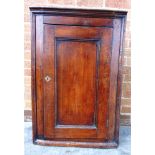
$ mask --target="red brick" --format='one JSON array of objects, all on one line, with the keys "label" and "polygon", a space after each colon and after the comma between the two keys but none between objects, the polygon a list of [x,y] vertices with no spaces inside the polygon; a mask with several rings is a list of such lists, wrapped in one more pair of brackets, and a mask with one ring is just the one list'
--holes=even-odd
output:
[{"label": "red brick", "polygon": [[31,60],[31,53],[29,52],[24,52],[24,60]]},{"label": "red brick", "polygon": [[51,3],[65,5],[75,5],[75,0],[48,0],[49,4]]},{"label": "red brick", "polygon": [[131,113],[131,107],[129,107],[123,106],[121,110],[121,113]]},{"label": "red brick", "polygon": [[130,0],[106,0],[105,6],[107,7],[118,8],[124,8],[129,9],[130,7]]},{"label": "red brick", "polygon": [[25,76],[24,79],[24,83],[26,88],[26,85],[30,85],[31,83],[31,77],[29,76]]},{"label": "red brick", "polygon": [[24,43],[24,50],[30,50],[31,48],[31,42],[28,41]]},{"label": "red brick", "polygon": [[26,2],[24,4],[24,13],[27,13],[29,10],[30,3]]},{"label": "red brick", "polygon": [[24,92],[28,94],[31,94],[31,85],[25,85],[25,89]]},{"label": "red brick", "polygon": [[24,69],[24,75],[27,76],[31,76],[31,69]]},{"label": "red brick", "polygon": [[130,119],[131,116],[129,115],[125,115],[121,114],[120,117],[122,119]]},{"label": "red brick", "polygon": [[103,5],[103,0],[77,0],[77,5],[80,6],[93,7],[102,7]]},{"label": "red brick", "polygon": [[24,68],[31,68],[31,61],[24,61]]},{"label": "red brick", "polygon": [[28,99],[30,100],[26,100],[25,98],[25,105],[24,109],[30,109],[31,111],[31,98]]},{"label": "red brick", "polygon": [[24,36],[24,40],[30,42],[31,40],[31,32],[25,32]]},{"label": "red brick", "polygon": [[126,30],[125,34],[125,38],[128,39],[132,38],[131,37],[131,32],[128,30]]},{"label": "red brick", "polygon": [[131,49],[124,49],[124,51],[123,55],[126,56],[131,56]]},{"label": "red brick", "polygon": [[30,33],[31,31],[31,26],[30,22],[24,22],[24,31],[25,33],[28,32]]},{"label": "red brick", "polygon": [[32,5],[37,4],[35,5],[40,4],[44,4],[48,2],[45,0],[36,0],[38,1],[30,0],[24,0],[24,3],[28,5]]},{"label": "red brick", "polygon": [[125,98],[127,99],[123,98],[121,100],[121,106],[131,106],[131,99],[127,98],[129,99]]},{"label": "red brick", "polygon": [[129,66],[123,66],[122,69],[122,73],[125,74],[131,74],[131,67]]},{"label": "red brick", "polygon": [[126,27],[130,27],[131,25],[131,21],[126,21]]},{"label": "red brick", "polygon": [[131,75],[129,74],[124,74],[123,77],[123,82],[130,82],[131,80]]},{"label": "red brick", "polygon": [[131,58],[129,57],[127,57],[127,66],[131,66]]},{"label": "red brick", "polygon": [[131,84],[129,83],[123,83],[122,86],[122,97],[126,98],[130,98],[131,96]]},{"label": "red brick", "polygon": [[31,93],[27,92],[25,92],[24,95],[24,99],[27,100],[31,100]]},{"label": "red brick", "polygon": [[123,56],[122,60],[122,64],[123,66],[127,66],[127,57],[125,56]]},{"label": "red brick", "polygon": [[127,31],[131,32],[131,25],[130,21],[126,21],[126,27],[125,31]]},{"label": "red brick", "polygon": [[25,13],[24,14],[24,22],[30,22],[30,16],[29,12]]},{"label": "red brick", "polygon": [[36,3],[41,4],[47,3],[46,2],[46,0],[39,0],[35,1],[33,0],[28,0],[31,1],[32,4],[38,4]]},{"label": "red brick", "polygon": [[131,58],[127,56],[124,55],[122,59],[122,65],[125,66],[131,66]]},{"label": "red brick", "polygon": [[125,44],[124,48],[131,48],[131,40],[129,38],[125,38]]}]

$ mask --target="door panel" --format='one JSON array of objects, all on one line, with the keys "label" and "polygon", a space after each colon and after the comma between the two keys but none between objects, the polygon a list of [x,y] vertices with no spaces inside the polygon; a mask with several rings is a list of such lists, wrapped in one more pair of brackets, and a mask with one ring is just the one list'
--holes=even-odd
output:
[{"label": "door panel", "polygon": [[51,80],[44,80],[44,134],[45,138],[92,138],[105,139],[107,136],[107,130],[108,102],[109,94],[110,72],[111,51],[112,33],[112,28],[99,28],[93,27],[71,26],[60,26],[48,25],[44,24],[44,49],[43,56],[44,72],[44,77],[48,76]]},{"label": "door panel", "polygon": [[84,41],[70,40],[66,40],[64,41],[57,41],[57,48],[56,52],[57,60],[56,58],[57,64],[57,76],[56,80],[57,86],[57,120],[56,124],[59,125],[93,125],[94,123],[95,106],[96,98],[96,47],[97,49],[96,43],[91,41],[87,41],[83,42]]}]

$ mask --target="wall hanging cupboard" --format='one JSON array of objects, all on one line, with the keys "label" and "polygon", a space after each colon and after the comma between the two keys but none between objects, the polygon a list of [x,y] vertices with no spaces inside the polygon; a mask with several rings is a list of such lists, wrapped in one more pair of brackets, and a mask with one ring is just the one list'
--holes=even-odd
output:
[{"label": "wall hanging cupboard", "polygon": [[56,146],[72,146],[87,147],[108,148],[117,147],[119,136],[119,115],[121,88],[121,63],[124,27],[125,23],[125,19],[127,12],[123,11],[100,10],[80,9],[49,8],[41,7],[31,7],[32,33],[31,32],[32,40],[32,107],[33,129],[33,142],[36,144]]}]

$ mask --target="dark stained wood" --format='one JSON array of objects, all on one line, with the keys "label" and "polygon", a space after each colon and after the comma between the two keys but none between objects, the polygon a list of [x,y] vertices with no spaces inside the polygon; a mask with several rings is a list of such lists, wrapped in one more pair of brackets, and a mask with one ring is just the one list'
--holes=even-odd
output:
[{"label": "dark stained wood", "polygon": [[69,26],[69,29],[68,26],[56,26],[55,33],[55,37],[63,38],[68,37],[66,38],[86,39],[90,39],[95,40],[96,38],[96,40],[100,38],[101,37],[102,37],[101,29],[103,28],[93,27],[85,27],[79,26],[81,27],[77,26]]},{"label": "dark stained wood", "polygon": [[36,65],[35,67],[36,60],[35,56],[36,52],[36,39],[35,41],[36,37],[35,38],[36,32],[35,34],[36,30],[36,18],[34,14],[33,15],[31,11],[31,43],[32,41],[31,48],[31,88],[32,104],[32,126],[33,130],[32,134],[33,138],[33,141],[34,143],[38,135],[37,134],[37,119],[36,112],[37,114],[36,109],[37,111],[36,106],[37,106],[36,99],[37,98],[36,93],[36,76],[35,72],[36,68],[35,69]]},{"label": "dark stained wood", "polygon": [[72,25],[87,26],[97,26],[102,27],[100,26],[104,27],[102,26],[112,27],[113,25],[113,20],[108,18],[98,18],[78,17],[74,18],[76,17],[72,17],[56,16],[44,16],[44,24],[48,24],[63,25]]},{"label": "dark stained wood", "polygon": [[117,147],[119,132],[119,114],[121,90],[121,56],[120,47],[122,52],[124,19],[127,12],[119,11],[97,10],[46,8],[32,8],[30,8],[32,15],[32,107],[33,129],[33,142],[41,145],[64,146],[96,147],[101,148],[108,148]]},{"label": "dark stained wood", "polygon": [[37,50],[36,55],[36,85],[37,93],[36,91],[37,99],[37,110],[36,108],[37,112],[37,131],[39,136],[43,136],[44,134],[43,118],[44,116],[43,117],[44,111],[44,105],[42,104],[43,102],[43,88],[42,81],[43,83],[42,78],[43,78],[42,75],[42,62],[43,46],[43,15],[42,17],[41,15],[36,17],[36,52]]},{"label": "dark stained wood", "polygon": [[[111,60],[111,52],[112,44],[111,46],[112,38],[112,29],[108,28],[105,28],[104,27],[102,35],[103,34],[101,41],[102,40],[100,49],[101,47],[99,58],[99,63],[98,68],[99,66],[99,70],[98,77],[99,75],[98,82],[98,94],[97,92],[98,98],[98,127],[100,130],[100,135],[104,135],[106,132],[106,138],[109,138],[107,137],[108,127],[108,108],[110,92],[109,93],[110,76],[111,68],[110,64]],[[103,118],[102,120],[100,119]],[[100,138],[102,137],[97,137]]]},{"label": "dark stained wood", "polygon": [[122,19],[121,20],[121,28],[122,26],[121,30],[120,41],[121,39],[120,46],[119,61],[118,68],[118,72],[117,87],[117,99],[116,108],[115,112],[116,110],[115,123],[115,130],[114,137],[115,141],[119,144],[119,136],[120,120],[120,109],[121,101],[121,97],[122,89],[121,91],[122,83],[122,78],[123,80],[122,73],[122,66],[123,62],[121,61],[123,61],[122,57],[123,59],[123,54],[124,42],[124,38],[123,40],[124,36],[125,28],[126,17]]},{"label": "dark stained wood", "polygon": [[[54,56],[54,50],[53,52],[54,46],[54,37],[51,36],[54,36],[54,26],[52,29],[50,25],[45,25],[44,28],[44,45],[43,62],[43,68],[44,86],[44,116],[47,116],[45,117],[44,118],[44,136],[47,137],[53,137],[54,135],[54,131],[55,121],[51,121],[55,118],[55,99],[54,93],[55,77]],[[48,83],[45,79],[46,75],[47,76],[51,77],[51,79]]]},{"label": "dark stained wood", "polygon": [[96,9],[80,8],[63,8],[65,7],[61,8],[39,7],[30,7],[30,11],[34,14],[52,15],[56,15],[56,16],[58,15],[65,16],[82,17],[80,16],[85,17],[93,17],[93,18],[95,17],[100,18],[98,17],[102,18],[106,17],[107,18],[124,18],[126,16],[127,12],[128,11],[121,11],[120,9],[118,10],[110,10]]},{"label": "dark stained wood", "polygon": [[95,42],[87,41],[84,42],[79,40],[78,41],[74,40],[74,41],[70,40],[68,41],[61,41],[56,44],[57,48],[56,52],[57,58],[57,110],[57,120],[56,124],[65,125],[92,125],[95,123],[94,120],[96,96],[96,53],[97,49],[96,44]]},{"label": "dark stained wood", "polygon": [[114,138],[115,124],[116,111],[117,95],[117,85],[118,71],[119,55],[120,47],[120,43],[121,37],[120,39],[121,33],[121,20],[119,19],[114,19],[114,23],[113,36],[112,49],[111,66],[111,72],[110,83],[109,90],[110,88],[109,101],[109,135],[108,139],[111,140],[115,139]]},{"label": "dark stained wood", "polygon": [[77,141],[79,142],[69,141],[56,141],[52,140],[54,141],[46,140],[42,140],[38,139],[33,143],[45,146],[65,146],[72,147],[70,146],[76,147],[80,147],[95,148],[104,148],[108,149],[111,148],[115,148],[119,145],[115,142],[81,142]]},{"label": "dark stained wood", "polygon": [[[45,97],[47,96],[50,98],[44,102],[45,108],[44,119],[45,117],[46,134],[48,138],[96,138],[107,138],[107,129],[106,125],[107,115],[108,100],[110,73],[110,54],[112,38],[112,28],[92,28],[94,27],[85,28],[74,26],[70,26],[69,30],[66,26],[55,26],[45,25],[45,36],[44,57],[47,57],[44,60],[47,65],[47,70],[53,72],[52,64],[54,63],[53,56],[46,55],[47,50],[52,53],[55,53],[56,58],[55,59],[56,62],[55,67],[56,72],[55,79],[55,89],[52,85],[50,89],[50,83],[52,83],[52,79],[47,86],[48,90],[44,90]],[[69,125],[62,128],[54,128],[54,124],[59,125]],[[48,103],[53,101],[53,95],[48,95],[53,92],[55,90],[55,99],[54,103]],[[55,48],[53,45],[53,41],[55,37]],[[104,40],[105,46],[102,46]],[[51,66],[48,62],[52,62]],[[52,77],[55,75],[49,75]],[[94,128],[95,125],[98,128]],[[74,32],[78,32],[77,34]],[[55,117],[57,117],[55,121]],[[78,125],[80,126],[73,126]]]}]

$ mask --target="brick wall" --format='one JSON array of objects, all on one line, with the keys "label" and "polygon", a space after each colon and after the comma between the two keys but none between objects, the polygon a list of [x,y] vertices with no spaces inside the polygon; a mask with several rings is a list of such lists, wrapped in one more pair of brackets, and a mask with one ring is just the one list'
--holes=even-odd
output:
[{"label": "brick wall", "polygon": [[128,10],[127,22],[126,26],[125,41],[125,46],[123,60],[123,82],[122,86],[121,111],[121,124],[127,125],[130,124],[131,101],[131,88],[130,90],[131,84],[131,70],[130,72],[131,66],[130,60],[131,52],[131,46],[130,25],[130,0],[35,0],[37,1],[31,0],[25,0],[24,3],[24,32],[25,36],[24,41],[24,56],[25,66],[24,70],[25,70],[24,76],[25,88],[25,120],[30,120],[31,118],[30,114],[31,106],[31,80],[30,82],[31,76],[31,67],[30,69],[31,63],[31,53],[30,49],[31,45],[30,22],[30,16],[29,7],[32,6],[50,6],[71,7],[75,7],[104,8],[111,8],[124,9]]}]

